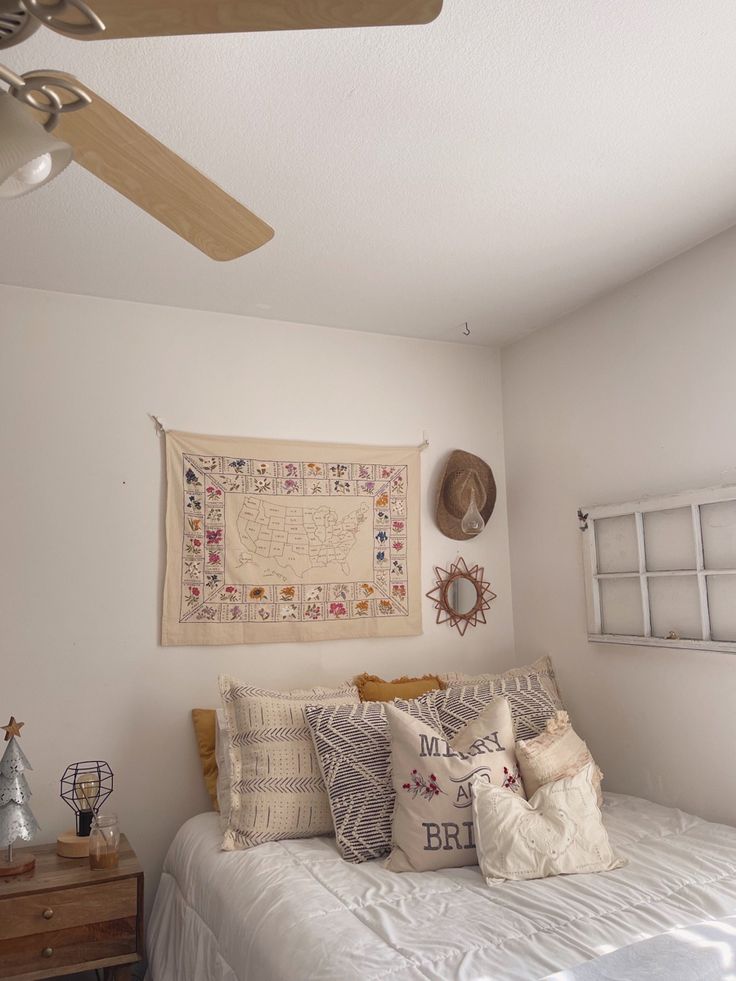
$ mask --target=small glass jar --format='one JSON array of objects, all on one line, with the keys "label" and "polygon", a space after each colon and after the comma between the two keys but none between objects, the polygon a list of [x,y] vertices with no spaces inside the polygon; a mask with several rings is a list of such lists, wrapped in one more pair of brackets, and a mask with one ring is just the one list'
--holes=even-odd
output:
[{"label": "small glass jar", "polygon": [[112,814],[105,814],[99,813],[94,816],[89,837],[89,856],[90,866],[92,870],[114,869],[118,867],[119,859],[120,832],[117,815]]}]

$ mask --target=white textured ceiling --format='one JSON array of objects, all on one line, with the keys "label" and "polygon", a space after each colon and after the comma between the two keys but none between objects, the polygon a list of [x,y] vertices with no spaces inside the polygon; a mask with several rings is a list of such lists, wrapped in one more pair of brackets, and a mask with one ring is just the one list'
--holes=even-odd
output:
[{"label": "white textured ceiling", "polygon": [[165,142],[275,227],[277,237],[259,251],[228,264],[215,264],[76,166],[38,193],[0,205],[0,282],[301,322],[440,339],[462,339],[458,325],[468,320],[475,343],[503,343],[549,322],[583,302],[736,222],[736,2],[725,0],[446,0],[440,19],[425,27],[321,31],[81,43],[43,31],[0,56],[15,71],[50,68],[70,71]]}]

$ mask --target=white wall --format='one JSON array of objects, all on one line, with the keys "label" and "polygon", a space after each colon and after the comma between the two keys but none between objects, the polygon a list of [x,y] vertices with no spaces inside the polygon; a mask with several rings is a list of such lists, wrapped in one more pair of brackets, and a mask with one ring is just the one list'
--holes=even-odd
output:
[{"label": "white wall", "polygon": [[[106,758],[115,772],[116,790],[110,802],[145,864],[149,903],[165,849],[181,821],[207,807],[189,716],[191,707],[216,705],[216,674],[225,671],[258,684],[285,688],[340,680],[365,670],[388,676],[442,669],[476,670],[513,663],[513,637],[506,521],[499,357],[488,349],[380,336],[0,286],[0,441],[2,513],[0,715],[25,721],[22,744],[32,763],[33,809],[43,828],[40,839],[51,840],[74,819],[57,794],[63,767],[79,759]],[[393,640],[224,648],[161,648],[158,643],[163,564],[163,441],[156,438],[148,412],[157,413],[171,428],[208,433],[371,443],[419,443],[426,428],[432,445],[423,455],[423,590],[432,587],[432,567],[457,558],[457,544],[439,534],[432,517],[437,471],[448,451],[458,446],[479,454],[493,466],[500,492],[496,511],[483,537],[461,547],[466,559],[484,563],[498,597],[491,608],[488,626],[469,631],[463,639],[448,626],[435,626],[431,601],[424,600],[424,636]]]},{"label": "white wall", "polygon": [[646,495],[736,481],[736,231],[731,231],[683,255],[550,328],[539,331],[504,351],[502,365],[513,592],[517,648],[536,653],[550,651],[556,663],[563,694],[606,776],[605,787],[676,805],[710,818],[736,824],[736,775],[731,760],[736,738],[736,655],[587,643],[580,538],[576,517],[577,506],[628,501]]}]

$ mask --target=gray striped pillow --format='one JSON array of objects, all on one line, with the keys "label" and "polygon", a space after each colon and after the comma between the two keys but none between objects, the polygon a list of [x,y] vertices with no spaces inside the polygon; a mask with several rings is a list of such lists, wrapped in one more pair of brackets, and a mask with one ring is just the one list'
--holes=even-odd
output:
[{"label": "gray striped pillow", "polygon": [[308,703],[359,705],[358,689],[349,683],[335,689],[325,688],[286,692],[265,690],[246,685],[223,675],[219,680],[223,708],[227,720],[231,784],[229,818],[223,841],[223,850],[236,850],[271,841],[331,834],[333,829],[330,807],[304,712]]},{"label": "gray striped pillow", "polygon": [[[391,848],[391,830],[395,796],[390,774],[390,732],[383,702],[365,702],[358,705],[327,706],[323,705],[308,705],[304,711],[312,734],[329,800],[338,848],[348,862],[359,863],[387,854]],[[433,707],[431,693],[414,700],[394,700],[390,704],[421,720],[436,730],[441,731],[440,719]]]}]

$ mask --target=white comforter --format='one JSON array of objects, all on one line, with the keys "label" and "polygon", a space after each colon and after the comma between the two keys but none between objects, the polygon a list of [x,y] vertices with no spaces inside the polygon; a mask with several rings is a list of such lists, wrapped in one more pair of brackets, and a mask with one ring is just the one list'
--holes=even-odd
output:
[{"label": "white comforter", "polygon": [[680,928],[639,942],[549,976],[547,981],[736,981],[736,917],[726,917]]},{"label": "white comforter", "polygon": [[390,873],[377,862],[351,866],[339,857],[332,838],[309,839],[262,845],[245,852],[220,852],[219,817],[214,813],[195,816],[180,829],[168,853],[149,928],[149,975],[152,981],[433,981],[476,981],[538,979],[682,926],[736,914],[736,829],[718,825],[640,799],[608,794],[604,806],[605,822],[615,848],[630,863],[621,870],[486,887],[477,867],[430,873]]}]

